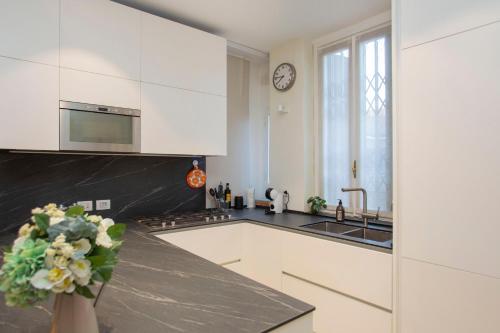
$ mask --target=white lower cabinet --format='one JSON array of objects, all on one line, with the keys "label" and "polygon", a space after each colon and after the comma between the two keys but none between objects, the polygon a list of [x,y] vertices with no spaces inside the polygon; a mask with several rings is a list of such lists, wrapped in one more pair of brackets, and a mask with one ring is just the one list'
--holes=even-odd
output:
[{"label": "white lower cabinet", "polygon": [[226,97],[219,96],[163,86],[154,84],[142,83],[142,92],[141,139],[142,153],[157,154],[203,155],[226,155]]},{"label": "white lower cabinet", "polygon": [[61,68],[60,73],[61,86],[60,91],[61,100],[77,102],[104,105],[127,108],[140,109],[140,83],[137,81],[76,70]]},{"label": "white lower cabinet", "polygon": [[0,100],[0,115],[2,119],[0,123],[0,149],[41,150],[59,150],[59,68],[52,66],[0,57],[0,90],[2,94]]},{"label": "white lower cabinet", "polygon": [[302,300],[315,306],[313,325],[315,333],[391,333],[391,312],[367,304],[311,283],[283,273],[283,292],[291,296]]},{"label": "white lower cabinet", "polygon": [[210,227],[186,231],[182,231],[158,235],[158,237],[179,247],[208,260],[220,265],[227,265],[240,261],[242,257],[242,249],[241,242],[243,224],[235,224],[231,225]]},{"label": "white lower cabinet", "polygon": [[313,315],[314,331],[318,333],[390,333],[392,322],[392,255],[319,238],[252,223],[229,224],[159,235],[160,238],[233,271],[315,306]]},{"label": "white lower cabinet", "polygon": [[249,223],[242,224],[243,230],[242,250],[243,252],[243,264],[245,271],[245,275],[256,281],[275,289],[281,290],[281,275],[282,263],[281,242],[283,231],[275,229],[269,227],[261,226]]}]

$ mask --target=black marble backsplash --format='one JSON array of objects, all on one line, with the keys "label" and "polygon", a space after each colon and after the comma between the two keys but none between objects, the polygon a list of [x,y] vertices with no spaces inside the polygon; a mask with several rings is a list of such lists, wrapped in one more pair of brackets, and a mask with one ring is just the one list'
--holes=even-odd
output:
[{"label": "black marble backsplash", "polygon": [[193,210],[205,208],[205,188],[194,190],[187,186],[185,176],[192,167],[192,160],[197,159],[201,168],[205,170],[205,158],[195,157],[133,156],[111,155],[84,155],[13,153],[0,150],[0,232],[11,231],[28,220],[32,208],[52,202],[68,206],[78,201],[93,200],[95,210],[95,200],[111,199],[111,210],[93,211],[93,213],[118,220],[141,215],[163,214],[168,212]]}]

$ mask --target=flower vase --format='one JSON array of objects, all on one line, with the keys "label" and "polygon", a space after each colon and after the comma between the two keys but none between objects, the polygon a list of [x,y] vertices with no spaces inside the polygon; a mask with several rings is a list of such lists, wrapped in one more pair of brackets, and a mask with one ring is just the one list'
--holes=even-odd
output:
[{"label": "flower vase", "polygon": [[56,295],[54,306],[54,311],[52,321],[51,329],[50,333],[98,333],[99,331],[95,312],[92,299],[86,298],[78,294],[66,294],[62,293]]}]

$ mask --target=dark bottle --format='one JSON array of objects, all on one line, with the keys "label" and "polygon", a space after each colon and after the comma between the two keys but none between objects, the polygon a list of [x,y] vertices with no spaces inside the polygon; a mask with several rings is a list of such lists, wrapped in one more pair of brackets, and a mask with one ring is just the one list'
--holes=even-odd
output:
[{"label": "dark bottle", "polygon": [[336,209],[336,220],[337,222],[341,222],[344,221],[345,216],[345,212],[344,208],[342,204],[342,202],[339,198],[339,202],[338,205]]},{"label": "dark bottle", "polygon": [[226,188],[224,192],[224,196],[227,208],[231,208],[231,200],[232,202],[231,193],[231,189],[229,187],[229,183],[226,183]]}]

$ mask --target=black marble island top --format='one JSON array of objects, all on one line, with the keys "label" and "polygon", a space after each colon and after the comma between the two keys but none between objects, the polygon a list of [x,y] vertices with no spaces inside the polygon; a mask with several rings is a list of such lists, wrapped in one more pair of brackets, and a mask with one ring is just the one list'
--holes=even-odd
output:
[{"label": "black marble island top", "polygon": [[[96,308],[101,333],[111,332],[128,333],[170,332],[209,333],[267,332],[314,310],[311,306],[217,265],[161,240],[147,233],[144,228],[131,221],[125,236],[125,242],[120,254],[120,261],[114,271],[112,280],[104,289]],[[22,309],[5,307],[3,300],[0,304],[0,332],[41,332],[45,333],[49,331],[52,308],[50,301],[32,308]],[[0,235],[0,245],[5,245],[13,240],[13,235]]]}]

